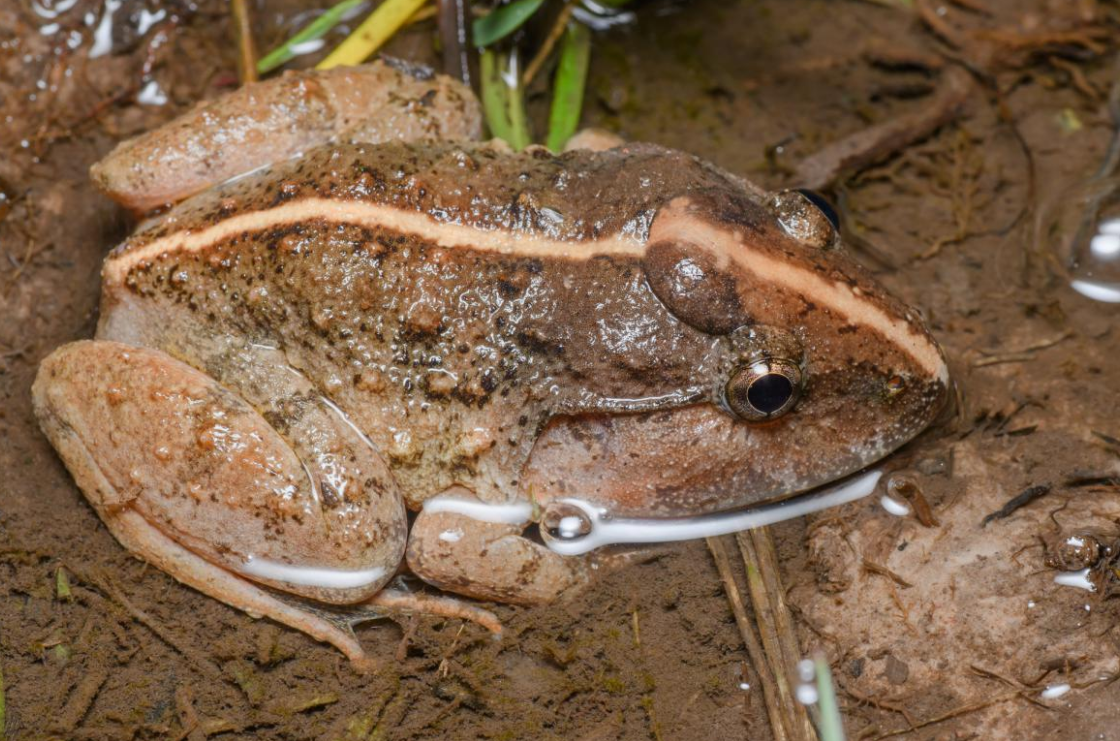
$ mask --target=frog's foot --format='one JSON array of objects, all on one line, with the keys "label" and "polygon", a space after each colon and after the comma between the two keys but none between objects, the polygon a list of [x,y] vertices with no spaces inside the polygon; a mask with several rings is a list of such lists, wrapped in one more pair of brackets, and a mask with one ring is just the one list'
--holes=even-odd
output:
[{"label": "frog's foot", "polygon": [[486,609],[452,598],[387,589],[376,594],[362,604],[381,611],[428,615],[466,620],[477,624],[488,630],[499,638],[502,632],[502,626],[496,615]]},{"label": "frog's foot", "polygon": [[250,614],[267,616],[335,645],[359,664],[366,658],[354,636],[304,610],[278,601],[253,581],[319,601],[347,604],[369,599],[392,577],[403,553],[405,526],[404,508],[379,457],[344,421],[331,418],[309,403],[287,419],[279,411],[266,418],[226,386],[159,351],[97,340],[66,345],[44,360],[33,388],[36,412],[43,428],[103,521],[125,547],[190,586]]},{"label": "frog's foot", "polygon": [[[516,604],[544,604],[587,583],[593,566],[590,557],[563,557],[522,535],[529,522],[487,521],[462,512],[428,507],[418,515],[410,532],[406,554],[407,563],[414,573],[427,582],[442,589],[472,597]],[[474,504],[482,510],[487,509],[463,488],[447,491],[440,499]]]}]

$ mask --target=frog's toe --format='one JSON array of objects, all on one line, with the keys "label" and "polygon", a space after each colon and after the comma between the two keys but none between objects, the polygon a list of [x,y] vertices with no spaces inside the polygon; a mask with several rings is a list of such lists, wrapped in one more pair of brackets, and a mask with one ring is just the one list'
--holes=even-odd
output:
[{"label": "frog's toe", "polygon": [[442,494],[439,507],[427,506],[417,517],[410,532],[406,557],[409,566],[420,578],[442,589],[472,597],[516,604],[542,604],[550,602],[565,593],[583,586],[588,582],[591,562],[587,557],[564,557],[524,536],[528,522],[486,521],[441,505],[445,503],[472,502],[472,496],[461,488]]},{"label": "frog's toe", "polygon": [[[186,583],[241,609],[269,616],[336,644],[350,655],[361,652],[336,630],[315,624],[313,616],[277,602],[250,582],[254,581],[322,601],[346,603],[367,599],[392,577],[402,556],[405,524],[403,507],[392,492],[366,491],[378,480],[373,451],[349,450],[325,425],[319,429],[323,449],[337,453],[330,471],[315,473],[324,460],[303,461],[260,413],[205,374],[161,352],[112,342],[77,342],[57,350],[43,362],[33,388],[34,405],[43,428],[93,506],[123,545]],[[333,474],[328,497],[323,479]]]}]

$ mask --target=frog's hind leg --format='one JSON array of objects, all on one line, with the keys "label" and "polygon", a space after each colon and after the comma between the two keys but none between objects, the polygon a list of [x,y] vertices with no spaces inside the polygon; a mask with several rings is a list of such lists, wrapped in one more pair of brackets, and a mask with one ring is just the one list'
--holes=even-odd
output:
[{"label": "frog's hind leg", "polygon": [[109,529],[124,546],[186,584],[253,615],[264,615],[333,644],[358,663],[364,662],[363,650],[350,632],[272,596],[253,582],[320,601],[351,605],[368,599],[393,577],[403,554],[406,522],[402,502],[375,451],[355,437],[357,432],[309,402],[287,418],[278,412],[267,418],[227,386],[158,350],[96,340],[65,345],[43,361],[32,393],[42,428]]},{"label": "frog's hind leg", "polygon": [[[417,576],[442,589],[477,598],[527,605],[547,603],[586,584],[596,564],[591,557],[568,557],[559,555],[524,535],[528,522],[484,521],[459,512],[429,508],[419,513],[410,532],[406,556],[407,564]],[[454,500],[469,501],[474,498],[466,489],[455,488],[442,495]]]}]

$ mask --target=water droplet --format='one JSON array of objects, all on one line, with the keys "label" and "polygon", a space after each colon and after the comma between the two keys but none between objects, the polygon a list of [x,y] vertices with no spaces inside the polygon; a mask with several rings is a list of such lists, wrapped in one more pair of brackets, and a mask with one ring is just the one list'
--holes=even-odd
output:
[{"label": "water droplet", "polygon": [[1048,685],[1040,694],[1041,699],[1055,699],[1061,697],[1070,691],[1071,687],[1069,684],[1061,683],[1063,684],[1058,684]]},{"label": "water droplet", "polygon": [[1090,570],[1088,567],[1079,571],[1073,572],[1066,572],[1060,573],[1054,576],[1054,583],[1063,586],[1070,586],[1086,590],[1094,593],[1097,589],[1088,577]]},{"label": "water droplet", "polygon": [[1094,179],[1077,189],[1053,207],[1042,223],[1052,251],[1071,288],[1086,298],[1107,303],[1120,303],[1120,177]]},{"label": "water droplet", "polygon": [[819,698],[819,694],[817,688],[810,684],[800,684],[796,690],[796,696],[799,702],[805,705],[815,704]]}]

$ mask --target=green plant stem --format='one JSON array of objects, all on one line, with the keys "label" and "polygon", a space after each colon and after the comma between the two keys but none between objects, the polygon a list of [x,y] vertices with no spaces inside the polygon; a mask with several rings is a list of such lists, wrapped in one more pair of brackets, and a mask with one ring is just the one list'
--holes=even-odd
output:
[{"label": "green plant stem", "polygon": [[579,23],[570,23],[561,44],[559,63],[555,77],[547,143],[548,148],[553,151],[560,151],[577,129],[580,121],[589,65],[591,41],[590,33],[586,26]]},{"label": "green plant stem", "polygon": [[817,680],[820,712],[820,732],[822,741],[845,741],[845,736],[842,719],[839,710],[834,686],[828,662],[823,656],[817,655],[814,660]]},{"label": "green plant stem", "polygon": [[297,56],[296,47],[303,44],[319,39],[337,25],[348,12],[366,2],[366,0],[343,0],[326,11],[287,41],[271,51],[257,62],[257,72],[263,75],[279,67]]},{"label": "green plant stem", "polygon": [[474,21],[472,25],[472,35],[473,43],[479,47],[488,47],[517,30],[541,7],[543,0],[515,0],[509,4],[498,6],[487,15]]},{"label": "green plant stem", "polygon": [[530,144],[530,138],[520,79],[512,65],[516,60],[515,52],[507,53],[485,48],[481,55],[481,94],[484,112],[492,135],[505,141],[518,152]]}]

